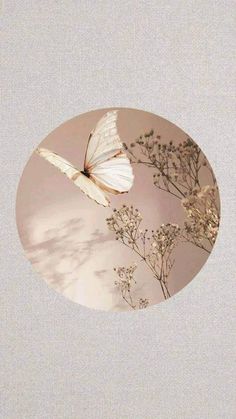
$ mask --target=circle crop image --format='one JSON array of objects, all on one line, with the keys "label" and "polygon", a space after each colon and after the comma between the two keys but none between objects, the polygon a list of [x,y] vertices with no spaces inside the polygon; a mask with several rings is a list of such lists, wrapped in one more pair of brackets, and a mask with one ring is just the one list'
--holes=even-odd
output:
[{"label": "circle crop image", "polygon": [[202,151],[192,138],[172,123],[154,114],[139,110],[124,108],[109,108],[92,111],[75,117],[57,128],[44,139],[33,153],[25,167],[19,183],[16,204],[16,217],[19,236],[27,258],[49,286],[72,301],[91,308],[109,311],[122,311],[143,309],[167,300],[190,282],[205,263],[215,243],[220,223],[220,203],[218,187],[211,165]]}]

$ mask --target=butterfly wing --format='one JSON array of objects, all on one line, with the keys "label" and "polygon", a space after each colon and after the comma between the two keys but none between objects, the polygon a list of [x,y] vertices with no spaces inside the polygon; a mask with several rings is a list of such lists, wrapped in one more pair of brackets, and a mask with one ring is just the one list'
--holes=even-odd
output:
[{"label": "butterfly wing", "polygon": [[109,202],[104,192],[91,180],[82,173],[70,163],[68,161],[57,154],[47,149],[43,148],[39,148],[36,150],[37,154],[38,154],[49,162],[63,173],[90,198],[94,200],[99,204],[104,206],[108,206]]},{"label": "butterfly wing", "polygon": [[95,201],[99,204],[104,206],[105,207],[109,206],[109,201],[105,194],[98,185],[97,185],[91,180],[80,172],[80,175],[74,180],[74,184],[80,188],[87,196]]},{"label": "butterfly wing", "polygon": [[91,134],[88,143],[85,159],[85,163],[84,165],[87,170],[89,170],[96,165],[114,156],[118,151],[122,150],[123,146],[117,131],[117,115],[118,111],[114,110],[106,113],[99,121],[96,126],[94,131]]},{"label": "butterfly wing", "polygon": [[90,176],[102,189],[115,194],[118,193],[128,192],[132,186],[134,177],[130,162],[123,150],[123,145],[119,136],[117,128],[117,117],[118,111],[114,110],[106,113],[99,121],[95,129],[91,134],[89,140],[85,158],[85,169],[90,175]]},{"label": "butterfly wing", "polygon": [[112,158],[94,167],[91,172],[90,176],[102,189],[106,190],[111,193],[116,194],[121,193],[128,192],[132,186],[134,178],[131,165],[129,160],[125,154],[121,152],[118,156]]},{"label": "butterfly wing", "polygon": [[56,153],[49,150],[45,148],[37,148],[35,152],[49,162],[63,173],[70,179],[72,179],[76,174],[80,173],[78,169],[77,169],[70,163],[65,159],[60,156]]}]

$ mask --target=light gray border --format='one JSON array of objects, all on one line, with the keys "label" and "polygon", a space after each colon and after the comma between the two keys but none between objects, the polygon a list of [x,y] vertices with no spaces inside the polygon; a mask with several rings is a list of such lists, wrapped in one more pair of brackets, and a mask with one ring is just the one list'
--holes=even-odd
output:
[{"label": "light gray border", "polygon": [[[233,58],[235,1],[132,1],[104,1],[10,0],[5,2],[3,10],[3,65],[1,78],[3,89],[3,133],[1,143],[2,170],[0,179],[3,202],[1,209],[1,351],[1,418],[142,419],[154,418],[169,419],[233,419],[236,415],[234,395],[235,381],[235,337],[234,331],[235,281],[235,201],[235,178],[234,65]],[[14,211],[16,190],[20,175],[27,160],[38,142],[62,122],[76,115],[90,110],[110,106],[122,106],[142,109],[159,114],[179,126],[196,140],[208,157],[216,173],[221,192],[222,222],[216,246],[204,268],[186,288],[166,303],[135,313],[108,313],[92,311],[72,303],[50,289],[32,271],[30,265],[24,257],[16,231]]]}]

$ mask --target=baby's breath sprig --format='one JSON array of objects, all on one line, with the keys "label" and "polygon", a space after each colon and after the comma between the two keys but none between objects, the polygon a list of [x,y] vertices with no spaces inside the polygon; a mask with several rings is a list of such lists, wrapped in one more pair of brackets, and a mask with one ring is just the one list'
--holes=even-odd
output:
[{"label": "baby's breath sprig", "polygon": [[149,252],[147,257],[150,265],[153,271],[157,273],[160,279],[161,286],[163,286],[165,292],[167,297],[171,297],[168,288],[168,277],[174,264],[174,260],[171,259],[171,255],[178,242],[180,235],[181,230],[179,226],[175,224],[167,224],[162,224],[159,229],[152,233]]},{"label": "baby's breath sprig", "polygon": [[[175,146],[171,140],[167,143],[163,143],[160,135],[156,135],[153,129],[141,136],[128,146],[124,145],[130,156],[132,163],[138,163],[152,168],[156,171],[153,175],[154,185],[160,189],[167,192],[180,199],[185,197],[190,194],[195,187],[200,187],[200,174],[203,167],[208,166],[206,159],[200,148],[191,138],[187,138],[182,142]],[[214,184],[215,180],[212,170],[209,170],[213,179]]]},{"label": "baby's breath sprig", "polygon": [[[187,218],[184,225],[183,234],[184,239],[209,253],[212,249],[218,232],[220,218],[219,197],[215,176],[202,151],[191,138],[187,138],[182,142],[175,146],[172,141],[165,143],[161,140],[161,136],[154,133],[154,129],[142,135],[129,146],[125,145],[126,150],[130,155],[132,164],[139,163],[156,170],[153,176],[155,186],[181,200],[182,205],[186,212]],[[202,185],[202,174],[204,170],[209,172],[211,177],[210,185]]]},{"label": "baby's breath sprig", "polygon": [[161,287],[164,298],[166,299],[170,297],[170,293],[168,287],[168,277],[175,261],[171,259],[172,253],[178,241],[180,234],[180,227],[174,224],[161,225],[160,228],[149,233],[147,228],[144,230],[140,228],[142,217],[138,209],[136,209],[132,206],[123,205],[120,209],[114,209],[111,217],[107,218],[107,224],[109,229],[115,233],[116,239],[134,251],[145,263],[152,273],[154,278],[158,281]]},{"label": "baby's breath sprig", "polygon": [[107,222],[108,228],[112,231],[114,231],[116,236],[116,240],[120,240],[126,244],[130,245],[132,247],[136,247],[136,241],[140,239],[143,234],[142,230],[139,227],[142,221],[142,217],[138,209],[134,209],[132,205],[129,207],[124,204],[119,210],[115,209],[113,211],[113,215],[109,218],[107,218]]},{"label": "baby's breath sprig", "polygon": [[215,242],[219,228],[220,218],[220,209],[218,203],[218,190],[217,186],[210,186],[208,185],[201,188],[194,188],[190,195],[181,201],[187,215],[187,220],[184,225],[183,233],[182,234],[185,240],[210,253]]},{"label": "baby's breath sprig", "polygon": [[149,304],[149,303],[148,299],[139,298],[138,302],[135,303],[132,294],[132,288],[135,283],[136,285],[136,281],[134,278],[134,272],[137,268],[137,264],[133,263],[135,264],[133,264],[127,268],[123,267],[114,268],[114,270],[117,274],[119,279],[115,281],[115,285],[119,290],[121,294],[123,300],[133,309],[139,309],[146,308]]}]

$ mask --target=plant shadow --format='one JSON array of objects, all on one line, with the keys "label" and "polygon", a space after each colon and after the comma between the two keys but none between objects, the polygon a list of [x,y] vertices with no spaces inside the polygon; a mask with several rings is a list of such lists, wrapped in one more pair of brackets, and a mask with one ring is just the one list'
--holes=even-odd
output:
[{"label": "plant shadow", "polygon": [[[42,274],[48,284],[61,293],[75,282],[79,280],[79,271],[92,257],[94,253],[98,251],[102,243],[113,241],[111,232],[103,233],[98,228],[83,241],[84,231],[84,221],[80,218],[73,218],[58,226],[45,231],[40,241],[34,244],[28,245],[25,250],[27,256],[37,271]],[[95,275],[99,277],[105,273],[103,271],[95,271]]]}]

